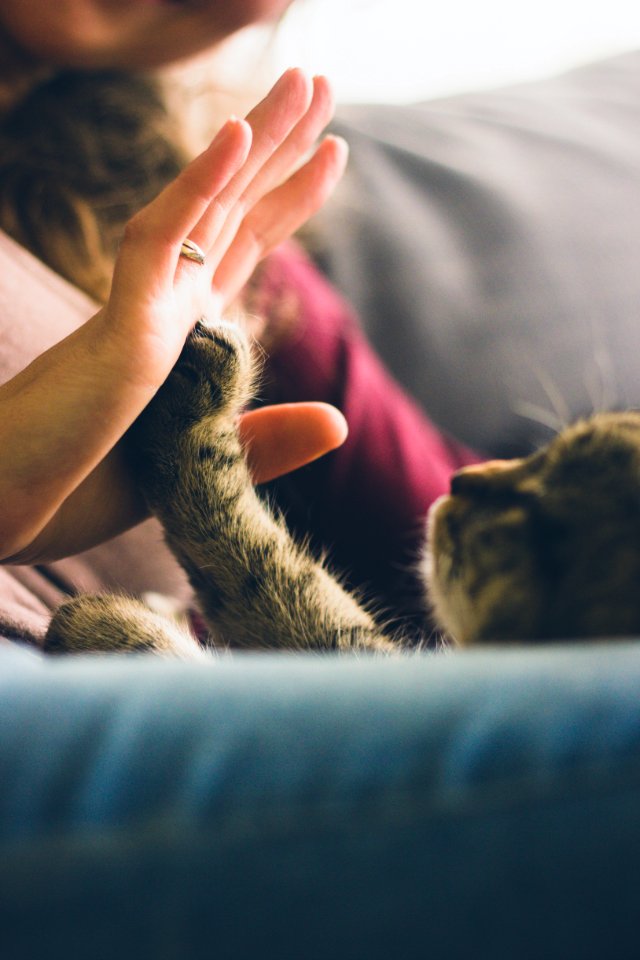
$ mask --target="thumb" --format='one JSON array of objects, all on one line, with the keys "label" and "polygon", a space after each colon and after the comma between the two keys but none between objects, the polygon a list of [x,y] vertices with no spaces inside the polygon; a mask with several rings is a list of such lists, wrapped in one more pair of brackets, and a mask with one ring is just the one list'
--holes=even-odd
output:
[{"label": "thumb", "polygon": [[305,465],[341,445],[347,437],[348,427],[344,417],[334,406],[319,402],[306,402],[273,405],[243,414],[239,427],[241,440],[246,449],[249,466],[255,483],[262,483]]}]

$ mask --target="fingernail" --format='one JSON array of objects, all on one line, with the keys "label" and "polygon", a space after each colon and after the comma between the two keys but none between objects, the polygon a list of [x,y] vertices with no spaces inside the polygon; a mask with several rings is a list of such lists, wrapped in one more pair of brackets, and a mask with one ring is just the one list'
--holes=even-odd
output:
[{"label": "fingernail", "polygon": [[240,119],[235,115],[231,115],[216,134],[211,142],[211,146],[219,147],[240,128],[248,127],[245,121]]},{"label": "fingernail", "polygon": [[328,134],[325,138],[325,140],[332,141],[340,150],[345,157],[348,157],[349,151],[349,145],[347,141],[342,137],[338,135],[332,134]]}]

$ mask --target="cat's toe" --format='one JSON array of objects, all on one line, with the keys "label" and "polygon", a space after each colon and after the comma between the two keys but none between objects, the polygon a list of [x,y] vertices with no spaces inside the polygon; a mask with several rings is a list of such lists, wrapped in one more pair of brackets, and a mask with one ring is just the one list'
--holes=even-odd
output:
[{"label": "cat's toe", "polygon": [[211,326],[198,322],[186,342],[181,355],[171,376],[174,388],[180,393],[182,407],[190,406],[196,418],[201,419],[209,415],[222,412],[234,413],[248,401],[251,387],[251,354],[247,337],[237,325],[224,322]]},{"label": "cat's toe", "polygon": [[97,596],[81,595],[67,600],[58,607],[50,622],[44,642],[44,651],[48,654],[105,653],[130,654],[149,653],[181,659],[204,660],[210,657],[185,628],[153,611],[144,604],[130,597],[106,594]]},{"label": "cat's toe", "polygon": [[204,435],[207,449],[224,443],[225,451],[232,437],[236,438],[236,417],[249,400],[252,387],[252,361],[250,347],[246,336],[238,326],[225,323],[209,326],[199,322],[188,338],[173,370],[154,398],[129,431],[127,437],[130,462],[149,507],[155,512],[176,496],[176,490],[193,471],[193,461],[202,446]]}]

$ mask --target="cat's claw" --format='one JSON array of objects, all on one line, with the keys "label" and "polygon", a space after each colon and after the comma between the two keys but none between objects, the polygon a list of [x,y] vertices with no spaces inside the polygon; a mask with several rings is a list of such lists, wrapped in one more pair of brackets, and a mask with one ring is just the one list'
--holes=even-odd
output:
[{"label": "cat's claw", "polygon": [[[224,321],[212,326],[199,320],[184,345],[180,358],[162,390],[173,391],[184,411],[190,409],[193,419],[202,419],[213,414],[230,413],[234,416],[248,400],[251,387],[251,356],[247,338],[238,326]],[[162,402],[162,395],[157,398]]]}]

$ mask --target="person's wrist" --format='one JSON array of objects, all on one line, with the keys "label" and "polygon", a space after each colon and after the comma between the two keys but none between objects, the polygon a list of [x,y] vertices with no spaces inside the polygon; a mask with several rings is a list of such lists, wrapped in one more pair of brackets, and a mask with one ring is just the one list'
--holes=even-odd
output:
[{"label": "person's wrist", "polygon": [[175,361],[161,336],[122,322],[115,318],[107,306],[101,309],[84,327],[86,360],[96,366],[96,375],[101,377],[124,397],[123,391],[130,396],[134,406],[139,407],[135,415],[141,411],[164,381]]}]

